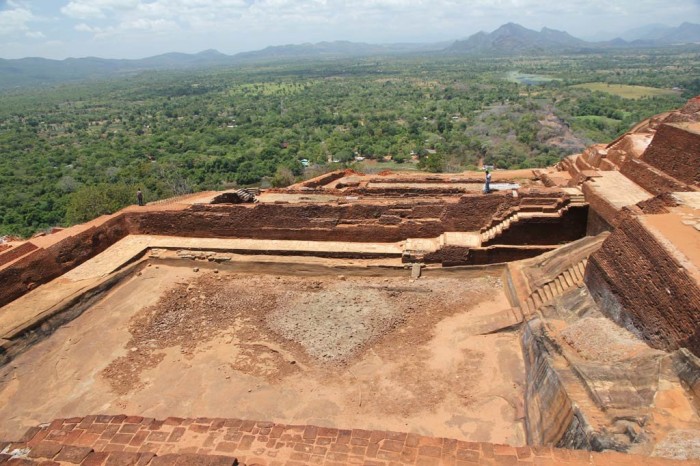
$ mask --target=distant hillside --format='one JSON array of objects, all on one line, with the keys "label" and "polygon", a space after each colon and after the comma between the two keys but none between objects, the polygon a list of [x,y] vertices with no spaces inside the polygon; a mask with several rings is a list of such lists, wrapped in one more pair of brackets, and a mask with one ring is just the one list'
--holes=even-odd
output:
[{"label": "distant hillside", "polygon": [[79,58],[70,58],[63,60],[53,60],[41,58],[27,58],[10,60],[6,59],[0,59],[0,89],[5,89],[49,85],[66,82],[118,76],[149,70],[195,68],[230,64],[233,58],[213,50],[208,50],[196,54],[170,53],[136,60],[118,59],[105,59],[93,57]]},{"label": "distant hillside", "polygon": [[342,41],[273,46],[261,50],[227,55],[212,49],[195,54],[171,53],[136,60],[116,59],[105,59],[93,57],[52,60],[40,58],[0,59],[0,90],[5,89],[50,85],[67,82],[127,75],[149,70],[169,70],[237,65],[290,60],[334,59],[413,54],[497,56],[595,52],[606,49],[667,46],[683,44],[700,44],[700,24],[685,23],[673,29],[660,25],[651,25],[624,33],[625,38],[635,38],[631,41],[620,38],[604,42],[588,42],[574,37],[566,32],[545,28],[538,32],[513,23],[508,23],[490,33],[480,32],[466,39],[453,42],[434,43],[372,44]]},{"label": "distant hillside", "polygon": [[628,46],[633,46],[642,44],[645,46],[664,46],[673,45],[700,44],[700,24],[697,24],[685,22],[677,27],[670,27],[658,24],[653,24],[639,27],[623,32],[619,37],[627,42]]},{"label": "distant hillside", "polygon": [[232,57],[237,62],[266,61],[270,60],[303,59],[344,58],[357,57],[432,52],[441,51],[451,43],[423,44],[419,43],[413,44],[377,44],[357,43],[346,41],[335,41],[333,42],[322,42],[314,44],[309,43],[294,45],[273,46],[257,51],[240,53]]},{"label": "distant hillside", "polygon": [[464,40],[457,41],[446,49],[446,53],[481,55],[525,55],[552,54],[568,52],[581,52],[615,48],[656,47],[662,46],[700,43],[700,24],[684,23],[675,28],[666,27],[661,25],[653,25],[629,31],[623,35],[634,40],[627,40],[619,37],[610,41],[598,42],[588,42],[574,37],[565,32],[552,29],[544,28],[538,32],[513,23],[507,23],[491,33],[480,32]]},{"label": "distant hillside", "polygon": [[558,52],[569,49],[580,48],[589,44],[562,31],[544,28],[539,32],[528,29],[514,23],[507,23],[491,33],[480,32],[465,40],[457,41],[445,50],[449,53],[465,53],[479,55],[508,55],[525,54],[530,55],[534,54]]}]

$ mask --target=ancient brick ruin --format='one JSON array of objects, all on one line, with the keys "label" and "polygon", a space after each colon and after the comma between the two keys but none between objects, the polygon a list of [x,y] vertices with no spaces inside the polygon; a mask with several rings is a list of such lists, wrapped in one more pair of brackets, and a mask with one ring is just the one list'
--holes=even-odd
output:
[{"label": "ancient brick ruin", "polygon": [[482,194],[482,174],[379,173],[333,172],[284,189],[262,191],[256,204],[226,203],[223,193],[199,193],[122,211],[43,236],[0,244],[0,464],[251,464],[269,465],[302,464],[700,464],[700,97],[678,110],[651,118],[608,145],[595,145],[547,170],[495,171],[492,194]]}]

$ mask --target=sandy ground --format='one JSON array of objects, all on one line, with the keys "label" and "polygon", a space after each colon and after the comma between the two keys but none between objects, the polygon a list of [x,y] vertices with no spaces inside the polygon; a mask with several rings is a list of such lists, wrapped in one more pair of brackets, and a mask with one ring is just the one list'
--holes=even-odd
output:
[{"label": "sandy ground", "polygon": [[525,443],[522,408],[524,368],[517,334],[507,332],[476,336],[472,323],[476,317],[509,307],[497,274],[426,276],[415,282],[404,276],[369,277],[324,275],[313,277],[204,271],[160,264],[145,268],[142,274],[126,280],[87,312],[0,370],[0,438],[14,437],[25,428],[56,418],[98,413],[129,414],[157,417],[232,417],[298,424],[407,431],[430,435],[520,445]]}]

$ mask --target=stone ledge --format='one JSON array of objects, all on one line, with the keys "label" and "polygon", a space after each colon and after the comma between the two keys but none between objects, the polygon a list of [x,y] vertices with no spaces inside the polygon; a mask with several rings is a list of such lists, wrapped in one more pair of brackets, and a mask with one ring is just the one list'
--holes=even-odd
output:
[{"label": "stone ledge", "polygon": [[33,465],[59,465],[79,464],[85,466],[128,465],[153,466],[192,466],[201,465],[222,466],[251,465],[270,466],[363,464],[369,466],[415,465],[435,466],[500,465],[658,465],[700,465],[698,460],[680,461],[609,452],[558,449],[547,446],[519,447],[422,436],[412,433],[329,428],[309,425],[290,425],[259,421],[213,418],[186,419],[171,417],[164,420],[124,415],[93,415],[84,417],[57,420],[29,429],[17,442],[0,442],[0,464]]}]

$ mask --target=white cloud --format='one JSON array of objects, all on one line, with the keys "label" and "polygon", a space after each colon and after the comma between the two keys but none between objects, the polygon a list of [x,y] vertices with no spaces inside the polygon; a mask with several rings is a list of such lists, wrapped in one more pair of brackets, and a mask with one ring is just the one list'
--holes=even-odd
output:
[{"label": "white cloud", "polygon": [[115,12],[122,12],[132,10],[138,7],[142,3],[138,0],[71,0],[68,4],[61,8],[61,12],[67,16],[79,19],[104,18],[109,14]]},{"label": "white cloud", "polygon": [[12,1],[7,1],[7,9],[0,11],[0,35],[10,35],[23,32],[28,31],[29,27],[27,23],[35,19],[33,13],[27,8]]},{"label": "white cloud", "polygon": [[38,39],[45,38],[45,35],[40,31],[30,31],[25,33],[25,36],[29,38]]},{"label": "white cloud", "polygon": [[[659,22],[675,25],[700,16],[700,0],[676,0],[670,3],[666,0],[530,0],[9,0],[0,11],[0,35],[17,33],[29,42],[39,28],[49,39],[61,38],[71,47],[64,55],[96,53],[114,56],[141,56],[169,51],[197,51],[213,47],[229,53],[288,43],[316,42],[326,40],[347,40],[369,42],[432,41],[465,38],[480,30],[491,31],[507,22],[516,22],[534,30],[544,26],[583,35],[606,30],[619,31],[650,22]],[[32,22],[50,19],[46,27],[36,28]],[[86,42],[85,33],[98,40]]]}]

